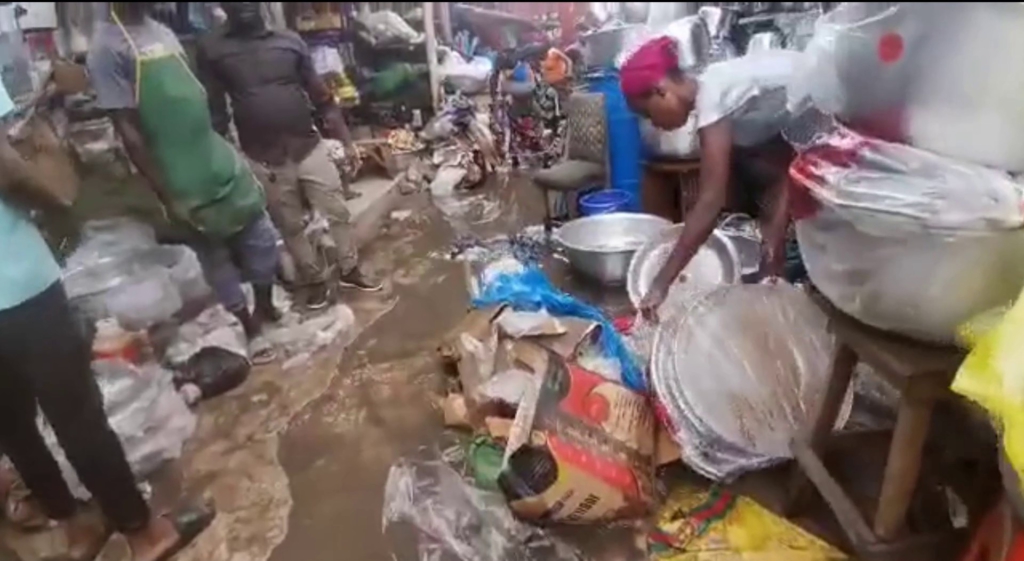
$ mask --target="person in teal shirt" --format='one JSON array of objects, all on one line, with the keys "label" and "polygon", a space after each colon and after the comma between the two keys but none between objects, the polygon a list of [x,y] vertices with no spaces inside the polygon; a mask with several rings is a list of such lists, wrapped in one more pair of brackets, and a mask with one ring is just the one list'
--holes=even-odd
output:
[{"label": "person in teal shirt", "polygon": [[[47,517],[63,523],[68,545],[68,560],[92,561],[102,549],[110,534],[81,511],[36,425],[37,406],[43,412],[74,469],[102,509],[111,526],[125,536],[131,548],[133,561],[165,561],[195,538],[213,519],[212,509],[185,509],[166,516],[153,516],[137,485],[119,439],[110,426],[104,410],[103,397],[91,371],[92,345],[78,326],[60,280],[60,270],[44,239],[25,211],[13,203],[9,194],[33,182],[34,167],[20,157],[7,140],[6,130],[0,129],[0,450],[9,458]],[[5,87],[0,82],[0,119],[15,109]]]}]

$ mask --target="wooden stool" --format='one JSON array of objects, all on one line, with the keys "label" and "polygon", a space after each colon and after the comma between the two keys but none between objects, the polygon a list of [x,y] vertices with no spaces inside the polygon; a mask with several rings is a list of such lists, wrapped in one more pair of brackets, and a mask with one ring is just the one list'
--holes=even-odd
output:
[{"label": "wooden stool", "polygon": [[685,159],[683,160],[653,160],[645,162],[641,186],[641,208],[643,212],[665,218],[674,223],[679,223],[696,201],[698,187],[700,164],[700,159]]},{"label": "wooden stool", "polygon": [[[860,559],[899,559],[909,561],[914,553],[935,547],[954,536],[934,535],[904,537],[906,517],[918,479],[924,448],[935,403],[949,394],[948,387],[965,354],[961,349],[924,344],[870,327],[841,312],[818,294],[811,295],[829,317],[829,325],[837,340],[824,402],[811,434],[792,443],[792,451],[797,461],[793,474],[789,510],[800,505],[812,483],[831,509]],[[850,387],[855,366],[862,360],[901,392],[895,429],[892,436],[876,511],[870,525],[861,514],[854,502],[824,466],[822,459],[832,434],[841,405]]]}]

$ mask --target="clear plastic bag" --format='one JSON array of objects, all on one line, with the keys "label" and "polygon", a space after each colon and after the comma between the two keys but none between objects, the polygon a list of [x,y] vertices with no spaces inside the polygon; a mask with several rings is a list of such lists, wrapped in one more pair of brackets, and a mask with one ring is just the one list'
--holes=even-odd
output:
[{"label": "clear plastic bag", "polygon": [[[183,446],[195,429],[196,419],[174,388],[171,373],[153,362],[140,367],[121,360],[93,361],[92,367],[104,399],[104,407],[111,427],[119,438],[132,471],[140,480],[151,474],[165,462],[180,457]],[[66,481],[74,496],[85,501],[91,497],[67,459],[45,417],[40,414],[38,418],[39,427],[46,443],[57,460]]]},{"label": "clear plastic bag", "polygon": [[839,309],[873,326],[936,342],[953,342],[957,327],[980,312],[1012,301],[1024,283],[1024,239],[1021,186],[1004,173],[970,163],[956,161],[907,146],[869,139],[842,129],[818,140],[792,165],[791,173],[805,199],[796,229],[802,257],[812,281]]},{"label": "clear plastic bag", "polygon": [[[441,460],[419,460],[401,459],[391,467],[385,487],[382,514],[383,531],[388,535],[400,532],[400,527],[411,527],[415,532],[416,553],[395,552],[393,558],[399,561],[535,561],[582,560],[582,556],[544,531],[516,520],[505,504],[501,495],[476,489]],[[395,543],[409,543],[400,534]]]},{"label": "clear plastic bag", "polygon": [[[787,284],[723,286],[693,298],[688,309],[660,326],[652,357],[651,376],[656,395],[673,427],[675,440],[680,444],[684,461],[700,473],[715,480],[729,480],[745,472],[760,469],[791,458],[789,442],[811,428],[824,395],[834,341],[827,328],[827,317],[801,290]],[[839,421],[845,422],[848,406]]]},{"label": "clear plastic bag", "polygon": [[841,5],[817,21],[813,37],[805,50],[813,62],[798,76],[790,90],[790,105],[811,104],[872,135],[909,144],[955,158],[1012,171],[1024,171],[1024,113],[1020,112],[1019,92],[1024,90],[1024,61],[1016,54],[1024,51],[1024,5],[1017,3],[910,3],[851,2]]},{"label": "clear plastic bag", "polygon": [[171,319],[183,305],[178,289],[172,281],[167,269],[151,267],[129,276],[117,286],[109,290],[105,295],[106,309],[125,328],[132,331],[146,329],[154,325]]}]

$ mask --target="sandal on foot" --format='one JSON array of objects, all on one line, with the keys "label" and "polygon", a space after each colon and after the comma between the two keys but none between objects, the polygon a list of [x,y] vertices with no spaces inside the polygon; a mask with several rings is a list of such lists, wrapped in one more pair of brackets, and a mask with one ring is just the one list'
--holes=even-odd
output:
[{"label": "sandal on foot", "polygon": [[4,502],[3,508],[6,518],[15,526],[23,531],[34,532],[46,529],[50,524],[50,520],[38,502],[32,495],[19,475],[14,480]]},{"label": "sandal on foot", "polygon": [[264,365],[274,361],[277,357],[276,351],[270,342],[261,336],[252,339],[249,343],[249,347],[250,361],[255,365]]},{"label": "sandal on foot", "polygon": [[216,510],[210,506],[197,506],[183,508],[163,516],[171,521],[178,534],[178,540],[157,557],[154,561],[168,561],[187,547],[204,531],[208,528],[216,517]]}]

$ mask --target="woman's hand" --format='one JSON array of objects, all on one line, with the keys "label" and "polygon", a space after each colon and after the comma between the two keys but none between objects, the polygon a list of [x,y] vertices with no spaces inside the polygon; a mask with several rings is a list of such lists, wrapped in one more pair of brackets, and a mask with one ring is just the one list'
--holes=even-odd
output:
[{"label": "woman's hand", "polygon": [[669,286],[659,282],[655,281],[643,298],[639,306],[640,312],[645,320],[654,323],[659,321],[658,314],[658,310],[667,297]]}]

